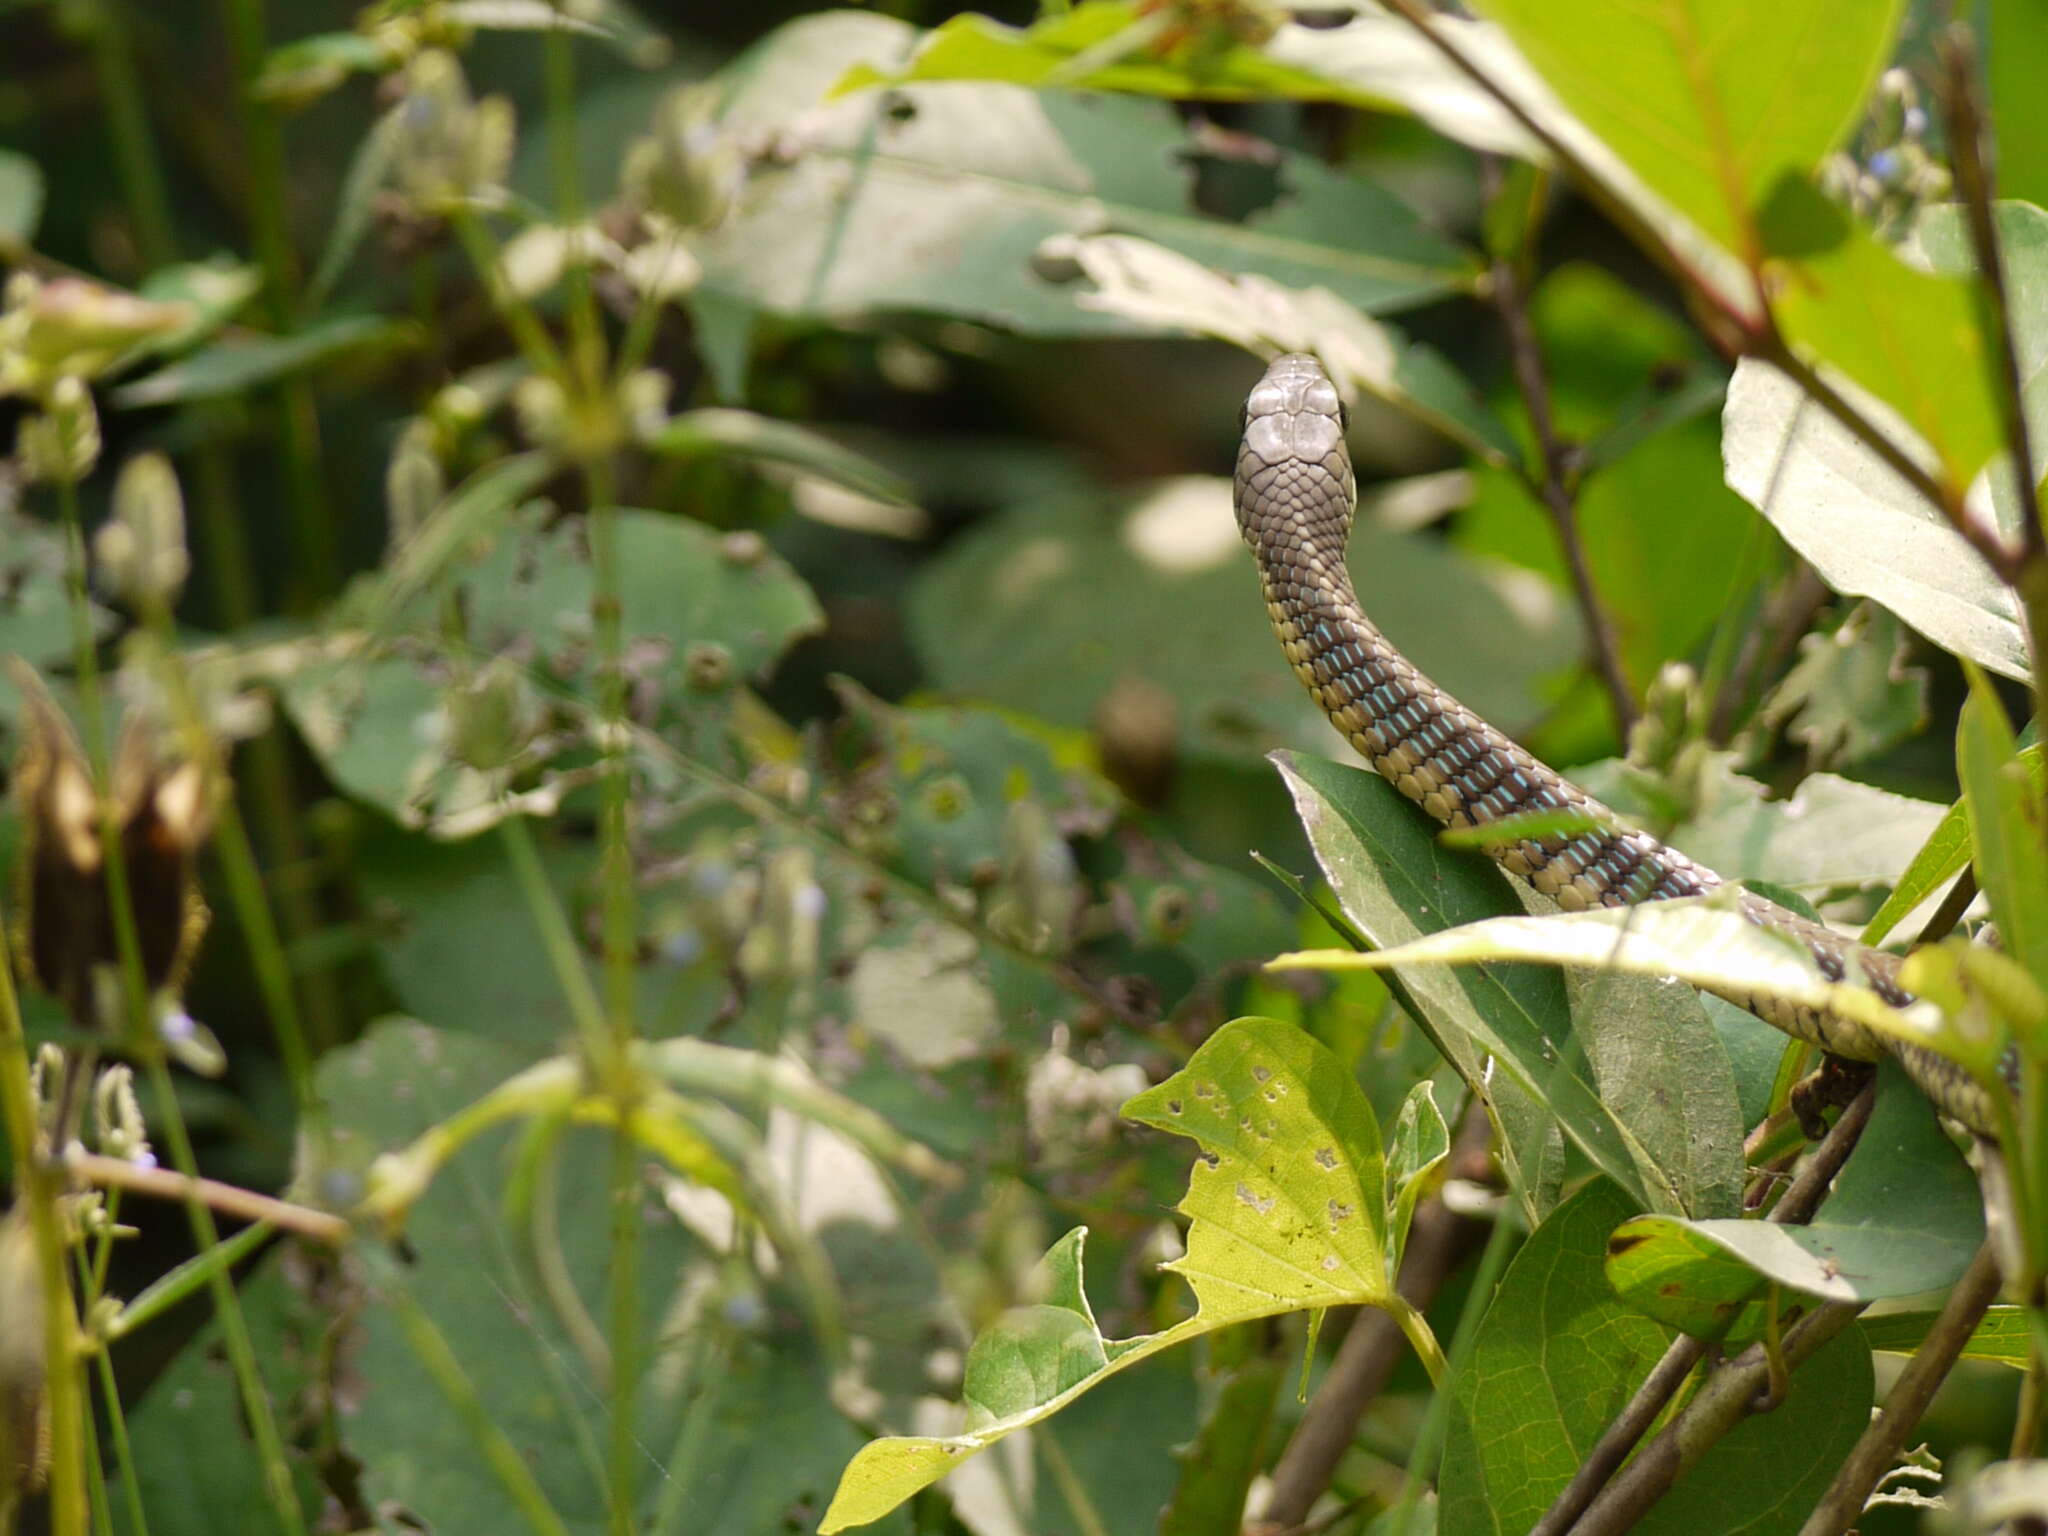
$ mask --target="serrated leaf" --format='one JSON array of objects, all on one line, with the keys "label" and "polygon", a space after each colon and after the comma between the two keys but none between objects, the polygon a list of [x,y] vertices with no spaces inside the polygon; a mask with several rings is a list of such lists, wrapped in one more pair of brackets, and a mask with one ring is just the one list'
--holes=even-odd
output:
[{"label": "serrated leaf", "polygon": [[[1445,850],[1418,811],[1375,774],[1284,752],[1275,756],[1327,879],[1352,923],[1380,950],[1354,958],[1362,968],[1390,970],[1399,996],[1485,1103],[1501,1097],[1490,1085],[1498,1074],[1556,1117],[1563,1130],[1599,1167],[1648,1208],[1704,1212],[1725,1207],[1740,1182],[1735,1156],[1734,1087],[1724,1053],[1696,1002],[1677,1013],[1644,1014],[1632,1006],[1580,1038],[1562,979],[1524,968],[1437,969],[1434,949],[1475,928],[1543,920],[1497,915],[1520,906],[1502,874],[1480,855]],[[1609,1074],[1634,1083],[1646,1072],[1664,1086],[1656,1092],[1604,1090]],[[1507,1155],[1535,1167],[1545,1156],[1540,1144],[1510,1144]],[[1670,1088],[1699,1096],[1700,1124],[1670,1098]],[[1573,957],[1572,964],[1599,966],[1605,952]],[[1337,969],[1335,951],[1312,962]],[[1724,1131],[1705,1133],[1709,1120]]]},{"label": "serrated leaf", "polygon": [[1749,1220],[1686,1221],[1662,1216],[1639,1217],[1614,1231],[1605,1270],[1616,1291],[1640,1311],[1685,1332],[1740,1344],[1761,1336],[1770,1312],[1784,1304],[1768,1290],[1773,1283],[1824,1300],[1866,1302],[1945,1288],[1965,1270],[1984,1239],[1983,1211],[1974,1176],[1928,1104],[1895,1062],[1881,1065],[1877,1108],[1832,1194],[1812,1224],[1791,1225]]},{"label": "serrated leaf", "polygon": [[1049,1252],[1042,1271],[1042,1303],[1010,1312],[976,1339],[962,1393],[968,1406],[967,1432],[949,1437],[890,1437],[868,1444],[847,1467],[820,1529],[828,1534],[868,1523],[1008,1435],[1044,1419],[1115,1372],[1195,1336],[1246,1319],[1332,1305],[1400,1306],[1386,1268],[1383,1165],[1378,1130],[1357,1081],[1324,1047],[1294,1027],[1269,1019],[1238,1019],[1220,1029],[1173,1077],[1126,1103],[1127,1116],[1197,1140],[1201,1150],[1179,1209],[1190,1218],[1187,1253],[1166,1267],[1187,1277],[1196,1294],[1197,1315],[1163,1332],[1117,1341],[1101,1337],[1080,1278],[1084,1228],[1076,1228]]}]

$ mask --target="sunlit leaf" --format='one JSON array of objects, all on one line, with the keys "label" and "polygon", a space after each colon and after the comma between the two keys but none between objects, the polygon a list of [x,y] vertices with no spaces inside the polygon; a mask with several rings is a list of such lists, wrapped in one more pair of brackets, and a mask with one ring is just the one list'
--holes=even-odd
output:
[{"label": "sunlit leaf", "polygon": [[[2032,1352],[2033,1336],[2023,1307],[2010,1304],[1996,1304],[1989,1309],[1962,1350],[1962,1358],[1990,1361],[2023,1370]],[[1915,1311],[1868,1315],[1860,1321],[1860,1329],[1871,1348],[1885,1353],[1915,1354],[1941,1315],[1934,1311]]]},{"label": "sunlit leaf", "polygon": [[1196,1140],[1202,1149],[1179,1209],[1190,1218],[1187,1254],[1167,1266],[1189,1279],[1199,1307],[1195,1316],[1162,1332],[1123,1340],[1104,1339],[1095,1324],[1081,1279],[1082,1228],[1071,1232],[1048,1254],[1040,1274],[1040,1303],[1009,1312],[976,1340],[966,1368],[966,1432],[948,1437],[891,1437],[871,1443],[848,1465],[820,1530],[830,1533],[869,1523],[1008,1435],[1045,1419],[1113,1373],[1185,1340],[1237,1321],[1298,1309],[1349,1304],[1400,1307],[1386,1270],[1382,1155],[1372,1114],[1352,1076],[1313,1039],[1278,1021],[1241,1018],[1210,1037],[1181,1072],[1129,1102],[1127,1115]]},{"label": "sunlit leaf", "polygon": [[[1541,1107],[1588,1156],[1646,1207],[1700,1212],[1730,1210],[1741,1179],[1734,1087],[1725,1052],[1695,1000],[1588,978],[1589,1005],[1575,1011],[1563,979],[1521,967],[1439,968],[1435,952],[1464,934],[1548,919],[1500,916],[1521,908],[1502,874],[1479,854],[1444,850],[1416,809],[1376,775],[1288,753],[1276,757],[1322,867],[1348,918],[1379,950],[1354,957],[1358,968],[1388,969],[1403,1002],[1485,1101],[1504,1102],[1511,1089]],[[1508,1155],[1535,1166],[1544,1156],[1539,1128],[1536,1137],[1509,1135]],[[1572,956],[1569,963],[1600,968],[1605,951]],[[1344,969],[1333,950],[1313,956],[1316,965]]]},{"label": "sunlit leaf", "polygon": [[114,391],[117,404],[139,407],[215,399],[236,394],[299,372],[336,356],[361,349],[392,349],[409,344],[416,334],[409,324],[371,315],[337,317],[290,336],[266,336],[220,341]]},{"label": "sunlit leaf", "polygon": [[1569,108],[1656,192],[1734,254],[1753,261],[1761,252],[1754,215],[1784,171],[1809,172],[1847,134],[1889,53],[1902,6],[1895,0],[1844,9],[1827,0],[1722,0],[1704,7],[1687,0],[1489,0],[1481,9],[1498,22]]}]

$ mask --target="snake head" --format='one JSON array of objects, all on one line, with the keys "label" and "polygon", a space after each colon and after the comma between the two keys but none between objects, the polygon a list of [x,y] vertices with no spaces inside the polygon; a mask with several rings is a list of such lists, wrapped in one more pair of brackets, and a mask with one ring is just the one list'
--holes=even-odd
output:
[{"label": "snake head", "polygon": [[1349,415],[1333,382],[1315,356],[1290,352],[1275,359],[1247,398],[1235,480],[1235,502],[1241,534],[1252,547],[1284,533],[1325,547],[1340,558],[1355,503],[1355,481],[1344,438]]}]

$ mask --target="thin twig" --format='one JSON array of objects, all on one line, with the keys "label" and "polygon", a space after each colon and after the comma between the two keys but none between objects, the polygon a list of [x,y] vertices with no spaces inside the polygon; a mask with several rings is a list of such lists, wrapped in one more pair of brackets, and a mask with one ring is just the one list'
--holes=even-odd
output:
[{"label": "thin twig", "polygon": [[[1682,1334],[1671,1345],[1618,1416],[1612,1421],[1564,1489],[1531,1531],[1529,1536],[1563,1536],[1587,1512],[1642,1437],[1670,1403],[1709,1347],[1707,1342]],[[1765,1220],[1779,1224],[1799,1224],[1809,1221],[1866,1127],[1874,1102],[1874,1090],[1867,1086],[1845,1109]]]},{"label": "thin twig", "polygon": [[1951,25],[1939,40],[1938,53],[1943,69],[1943,98],[1947,113],[1949,146],[1956,185],[1966,213],[1980,279],[1977,291],[1987,308],[1984,327],[1996,355],[1999,401],[2019,509],[2022,513],[2020,561],[2048,561],[2048,550],[2036,501],[2037,474],[2024,405],[2024,385],[2012,327],[2007,280],[1995,225],[1991,162],[1974,89],[1974,49],[1966,27]]},{"label": "thin twig", "polygon": [[[1760,1395],[1768,1388],[1770,1366],[1760,1343],[1708,1375],[1691,1401],[1600,1494],[1572,1530],[1574,1536],[1616,1536],[1636,1526],[1648,1511],[1705,1453],[1754,1412]],[[1784,1335],[1781,1355],[1787,1368],[1802,1364],[1849,1325],[1863,1308],[1863,1303],[1826,1303],[1800,1319]]]},{"label": "thin twig", "polygon": [[1973,862],[1964,868],[1914,941],[1915,948],[1934,942],[1946,937],[1957,925],[1979,890],[1975,867]]},{"label": "thin twig", "polygon": [[153,1197],[182,1202],[195,1198],[210,1208],[239,1219],[268,1222],[335,1247],[348,1245],[354,1231],[344,1218],[208,1178],[190,1177],[165,1168],[150,1168],[105,1155],[73,1150],[63,1159],[66,1170],[94,1185],[129,1189]]},{"label": "thin twig", "polygon": [[1998,1292],[2002,1281],[1993,1245],[1987,1241],[1950,1295],[1931,1330],[1905,1366],[1880,1411],[1837,1472],[1832,1484],[1801,1529],[1800,1536],[1840,1536],[1861,1517],[1868,1497],[1896,1457]]},{"label": "thin twig", "polygon": [[[1576,516],[1579,479],[1572,466],[1572,449],[1557,433],[1547,369],[1529,314],[1515,263],[1505,253],[1492,262],[1489,287],[1506,336],[1515,378],[1537,440],[1542,468],[1540,478],[1523,470],[1524,483],[1548,512],[1568,570],[1575,597],[1586,626],[1594,664],[1608,694],[1622,738],[1625,742],[1637,716],[1636,704],[1621,662],[1613,625],[1601,602],[1592,578]],[[1489,204],[1503,196],[1498,159],[1490,155],[1480,157],[1482,182]]]},{"label": "thin twig", "polygon": [[1733,729],[1736,715],[1763,679],[1776,677],[1817,613],[1834,597],[1831,591],[1809,564],[1799,559],[1790,579],[1768,606],[1760,622],[1747,631],[1735,661],[1714,700],[1709,713],[1708,736],[1712,741],[1725,743]]}]

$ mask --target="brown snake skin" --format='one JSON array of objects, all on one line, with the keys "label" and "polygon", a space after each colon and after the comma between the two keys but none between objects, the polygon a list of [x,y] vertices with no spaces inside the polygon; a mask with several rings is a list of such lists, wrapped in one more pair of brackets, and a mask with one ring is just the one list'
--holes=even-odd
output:
[{"label": "brown snake skin", "polygon": [[[1277,357],[1247,399],[1234,485],[1238,524],[1255,557],[1271,623],[1295,672],[1332,723],[1384,778],[1448,827],[1469,827],[1548,808],[1581,812],[1601,822],[1601,830],[1521,839],[1488,849],[1496,861],[1568,911],[1706,894],[1723,884],[1721,877],[1644,832],[1623,828],[1610,812],[1431,682],[1400,654],[1362,613],[1344,559],[1356,494],[1339,395],[1316,358],[1298,353]],[[1992,1116],[1984,1088],[1953,1061],[1838,1014],[1731,989],[1718,993],[1779,1029],[1841,1057],[1866,1061],[1894,1055],[1939,1109],[1981,1133],[1990,1134]],[[1898,958],[1860,946],[1754,893],[1743,892],[1738,907],[1751,922],[1796,936],[1830,980],[1841,981],[1855,964],[1869,985],[1896,1006],[1913,1000],[1897,985]]]}]

